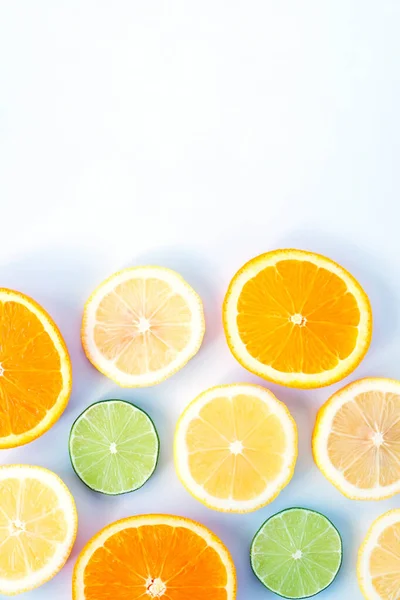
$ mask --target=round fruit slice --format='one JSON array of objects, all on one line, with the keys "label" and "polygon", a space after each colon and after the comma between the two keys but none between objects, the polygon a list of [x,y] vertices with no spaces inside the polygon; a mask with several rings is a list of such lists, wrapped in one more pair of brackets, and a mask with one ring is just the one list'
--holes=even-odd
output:
[{"label": "round fruit slice", "polygon": [[9,465],[0,467],[0,594],[14,595],[40,586],[58,573],[69,557],[77,533],[77,515],[74,500],[68,489],[58,476],[44,468],[24,465]]},{"label": "round fruit slice", "polygon": [[34,301],[21,293],[6,289],[0,289],[0,448],[9,448],[19,446],[32,441],[44,433],[59,419],[67,404],[71,392],[72,382],[71,364],[66,346],[56,325],[47,313]]},{"label": "round fruit slice", "polygon": [[357,573],[360,587],[366,600],[395,600],[400,598],[400,510],[396,509],[386,513],[374,521],[360,549],[358,558]]},{"label": "round fruit slice", "polygon": [[127,518],[109,525],[94,537],[81,552],[75,567],[73,581],[73,600],[96,600],[109,598],[113,600],[127,600],[161,598],[168,600],[234,600],[236,596],[236,582],[235,569],[229,553],[220,540],[204,526],[184,518],[165,515],[146,515]]},{"label": "round fruit slice", "polygon": [[146,413],[128,402],[120,400],[106,400],[91,405],[79,416],[72,426],[69,442],[70,459],[75,472],[86,485],[95,491],[115,495],[133,491],[143,486],[153,473],[156,467],[159,453],[159,440],[153,423]]},{"label": "round fruit slice", "polygon": [[293,475],[297,454],[297,427],[286,406],[269,391],[260,386],[249,384],[221,385],[205,391],[188,406],[179,420],[175,435],[175,463],[177,472],[183,484],[194,497],[209,507],[217,510],[231,512],[248,512],[256,510],[272,501],[288,483]]},{"label": "round fruit slice", "polygon": [[98,287],[85,305],[82,329],[82,342],[87,357],[97,369],[123,387],[141,387],[150,386],[161,382],[182,368],[199,350],[204,334],[204,319],[201,299],[179,274],[171,270],[160,267],[135,267],[116,273]]},{"label": "round fruit slice", "polygon": [[300,508],[292,508],[273,515],[265,522],[254,538],[251,548],[251,563],[254,573],[269,590],[286,598],[305,598],[318,594],[332,583],[340,568],[342,560],[342,542],[338,531],[326,517],[319,513],[311,510]]},{"label": "round fruit slice", "polygon": [[367,500],[377,500],[393,496],[400,491],[400,382],[382,378],[368,378],[354,382],[335,393],[321,408],[318,413],[313,435],[313,451],[315,462],[328,480],[350,499]]},{"label": "round fruit slice", "polygon": [[329,259],[316,254],[300,250],[276,250],[257,257],[248,262],[234,277],[226,295],[223,310],[224,327],[231,352],[244,367],[267,380],[287,386],[303,388],[313,388],[328,385],[340,380],[354,370],[363,358],[370,344],[372,328],[372,316],[369,300],[358,282],[344,269]]}]

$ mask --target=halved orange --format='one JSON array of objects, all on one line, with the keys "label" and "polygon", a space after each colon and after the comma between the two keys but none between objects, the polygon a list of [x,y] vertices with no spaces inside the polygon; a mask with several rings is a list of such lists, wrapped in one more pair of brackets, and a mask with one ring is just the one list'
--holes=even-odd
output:
[{"label": "halved orange", "polygon": [[73,580],[73,600],[127,600],[161,598],[165,600],[234,600],[236,596],[236,580],[235,569],[229,552],[220,540],[204,526],[185,518],[167,515],[144,515],[126,518],[109,525],[92,538],[82,551],[75,566]]},{"label": "halved orange", "polygon": [[395,509],[384,514],[373,522],[359,550],[357,569],[358,582],[366,600],[397,600],[400,596],[400,509]]},{"label": "halved orange", "polygon": [[363,358],[370,344],[372,328],[372,314],[368,298],[358,282],[343,268],[331,260],[320,255],[300,250],[287,249],[269,252],[252,259],[233,278],[225,298],[223,310],[224,327],[231,352],[244,367],[267,380],[284,385],[302,388],[313,388],[328,385],[340,380],[353,371]]},{"label": "halved orange", "polygon": [[202,393],[188,406],[179,419],[176,430],[174,448],[176,470],[183,484],[194,497],[210,508],[226,512],[248,512],[256,510],[272,501],[289,482],[293,474],[297,456],[297,430],[296,425],[287,407],[268,390],[260,386],[251,384],[219,385]]},{"label": "halved orange", "polygon": [[377,500],[389,497],[400,492],[400,382],[383,378],[366,378],[352,383],[335,393],[319,410],[313,435],[313,452],[316,463],[325,476],[348,498],[362,500]]},{"label": "halved orange", "polygon": [[77,529],[77,513],[73,497],[64,483],[56,474],[43,468],[26,465],[8,465],[0,467],[0,594],[9,595],[18,594],[38,587],[56,575],[61,569],[68,558],[75,540]]},{"label": "halved orange", "polygon": [[87,357],[97,369],[123,387],[142,387],[154,385],[166,379],[184,366],[199,350],[204,334],[204,319],[202,303],[200,297],[178,273],[164,267],[135,267],[126,269],[113,275],[99,286],[88,300],[85,307],[82,328],[82,343]]},{"label": "halved orange", "polygon": [[71,392],[72,382],[71,364],[66,346],[56,325],[43,308],[30,298],[18,292],[7,289],[0,289],[0,448],[9,448],[28,443],[43,434],[58,420],[66,406]]}]

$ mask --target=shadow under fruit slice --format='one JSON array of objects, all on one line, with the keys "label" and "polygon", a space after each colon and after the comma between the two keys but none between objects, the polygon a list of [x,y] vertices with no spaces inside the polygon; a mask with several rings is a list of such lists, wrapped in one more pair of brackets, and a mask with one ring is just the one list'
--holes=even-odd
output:
[{"label": "shadow under fruit slice", "polygon": [[85,306],[82,327],[82,342],[85,353],[95,367],[122,387],[143,387],[155,385],[168,378],[184,366],[199,350],[204,334],[204,319],[202,302],[199,296],[179,274],[167,268],[151,266],[127,268],[115,274],[101,284],[90,297]]},{"label": "shadow under fruit slice", "polygon": [[289,482],[293,474],[297,456],[297,430],[296,425],[287,407],[275,397],[273,393],[261,386],[249,384],[219,385],[202,393],[188,406],[179,419],[175,434],[174,451],[176,470],[183,484],[194,497],[212,509],[229,512],[248,512],[256,510],[272,501]]},{"label": "shadow under fruit slice", "polygon": [[395,509],[384,514],[373,522],[360,548],[357,567],[357,573],[359,584],[364,596],[368,600],[393,600],[400,597],[400,509]]},{"label": "shadow under fruit slice", "polygon": [[131,517],[115,522],[101,531],[88,543],[79,556],[74,570],[73,581],[73,600],[127,600],[160,598],[167,600],[234,600],[236,596],[236,583],[235,568],[229,553],[221,541],[204,526],[188,519],[166,515],[145,515]]},{"label": "shadow under fruit slice", "polygon": [[38,587],[56,575],[61,569],[68,558],[75,540],[77,529],[77,514],[73,497],[63,482],[56,474],[43,468],[26,465],[9,465],[0,467],[0,594],[9,595],[18,594]]},{"label": "shadow under fruit slice", "polygon": [[90,406],[77,418],[72,427],[69,442],[69,449],[72,466],[80,479],[94,491],[115,495],[133,491],[143,486],[153,473],[157,465],[159,450],[159,441],[154,424],[146,413],[130,403],[122,400],[108,400],[98,402]]},{"label": "shadow under fruit slice", "polygon": [[254,538],[251,547],[251,563],[254,573],[269,590],[283,597],[295,599],[305,598],[318,594],[332,583],[340,568],[342,560],[342,542],[338,531],[326,517],[319,513],[311,510],[300,508],[290,508],[272,516],[264,523]]},{"label": "shadow under fruit slice", "polygon": [[372,315],[369,300],[359,283],[345,269],[326,257],[301,250],[285,249],[272,251],[252,259],[235,275],[228,288],[223,307],[223,319],[228,344],[232,353],[245,368],[270,381],[284,385],[302,388],[313,388],[328,385],[340,380],[354,370],[363,358],[370,344],[372,328]]},{"label": "shadow under fruit slice", "polygon": [[44,433],[58,420],[65,408],[70,396],[72,384],[71,364],[66,346],[56,325],[46,311],[30,298],[18,292],[6,289],[0,289],[0,448],[9,448],[19,446],[32,441]]},{"label": "shadow under fruit slice", "polygon": [[313,453],[316,464],[331,483],[348,498],[360,500],[379,500],[390,497],[400,492],[400,381],[383,378],[365,378],[352,383],[334,393],[318,412],[312,440]]}]

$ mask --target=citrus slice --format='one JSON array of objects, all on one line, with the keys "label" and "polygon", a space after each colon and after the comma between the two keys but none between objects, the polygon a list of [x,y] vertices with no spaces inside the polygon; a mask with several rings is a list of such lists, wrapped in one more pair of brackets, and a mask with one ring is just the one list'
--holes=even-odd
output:
[{"label": "citrus slice", "polygon": [[111,524],[97,534],[82,551],[75,566],[73,581],[73,600],[127,600],[161,598],[168,600],[234,600],[236,596],[236,582],[235,569],[229,553],[221,541],[204,526],[184,518],[166,515],[145,515],[130,517]]},{"label": "citrus slice", "polygon": [[9,448],[19,446],[32,441],[44,433],[58,420],[65,408],[71,392],[72,380],[71,365],[67,349],[58,328],[46,311],[30,298],[18,292],[6,289],[0,289],[0,448]]},{"label": "citrus slice", "polygon": [[40,586],[58,573],[68,558],[75,540],[77,528],[77,515],[74,500],[68,489],[58,476],[44,468],[24,465],[9,465],[0,467],[0,594],[14,595]]},{"label": "citrus slice", "polygon": [[329,586],[335,578],[340,568],[342,560],[342,542],[338,531],[326,517],[319,513],[311,510],[300,508],[291,508],[276,514],[269,518],[262,526],[254,538],[251,548],[251,565],[256,576],[269,590],[286,598],[298,599],[314,596]]},{"label": "citrus slice", "polygon": [[400,382],[382,378],[368,378],[354,382],[335,393],[319,410],[313,434],[313,452],[316,463],[324,475],[348,498],[360,500],[377,500],[390,497],[400,491]]},{"label": "citrus slice", "polygon": [[363,594],[367,600],[395,600],[400,598],[400,509],[387,512],[375,520],[368,532],[359,552],[357,571],[358,581]]},{"label": "citrus slice", "polygon": [[254,258],[237,273],[230,284],[224,303],[223,312],[224,327],[231,352],[242,365],[252,372],[270,381],[288,386],[303,388],[321,387],[339,381],[355,369],[366,353],[371,340],[372,318],[370,303],[363,289],[349,273],[328,258],[301,250],[276,250]]},{"label": "citrus slice", "polygon": [[89,299],[85,306],[82,329],[82,342],[87,357],[97,369],[123,387],[142,387],[154,385],[164,380],[182,368],[199,350],[204,334],[204,319],[201,299],[178,273],[162,267],[137,267],[126,269],[113,275],[99,286]]},{"label": "citrus slice", "polygon": [[76,419],[70,432],[69,449],[72,466],[80,479],[93,490],[107,494],[115,495],[133,491],[143,486],[153,473],[156,467],[159,453],[159,440],[153,423],[146,413],[128,402],[120,400],[106,400],[91,405]]},{"label": "citrus slice", "polygon": [[289,482],[293,474],[297,455],[297,427],[286,406],[278,400],[269,390],[253,384],[235,384],[218,386],[204,392],[189,405],[180,418],[176,429],[174,450],[176,470],[183,484],[192,495],[211,509],[229,512],[248,512],[256,510],[272,501]]}]

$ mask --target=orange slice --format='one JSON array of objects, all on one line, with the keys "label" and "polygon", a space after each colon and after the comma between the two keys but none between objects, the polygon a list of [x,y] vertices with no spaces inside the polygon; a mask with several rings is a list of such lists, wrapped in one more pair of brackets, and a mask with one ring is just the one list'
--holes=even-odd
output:
[{"label": "orange slice", "polygon": [[352,499],[377,500],[393,496],[400,491],[400,382],[382,378],[370,378],[357,381],[336,392],[319,410],[313,435],[313,452],[316,463],[325,476],[346,496]]},{"label": "orange slice", "polygon": [[0,448],[9,448],[28,443],[43,434],[58,420],[65,408],[71,392],[72,380],[71,364],[66,346],[57,327],[46,311],[30,298],[18,292],[6,289],[0,289]]},{"label": "orange slice", "polygon": [[386,513],[374,521],[359,551],[357,574],[360,587],[366,600],[395,600],[400,597],[400,510],[396,509]]},{"label": "orange slice", "polygon": [[113,275],[96,289],[85,306],[82,329],[82,342],[87,357],[97,369],[123,387],[141,387],[150,386],[161,382],[183,367],[199,350],[204,334],[204,320],[202,303],[199,297],[180,275],[173,271],[162,267],[137,267],[124,270]]},{"label": "orange slice", "polygon": [[354,370],[363,358],[370,344],[372,328],[371,308],[367,296],[356,280],[344,269],[329,259],[316,254],[299,250],[276,250],[257,257],[248,262],[234,277],[226,295],[223,310],[224,325],[229,347],[236,358],[245,368],[270,381],[284,385],[302,388],[313,388],[328,385],[340,380]]},{"label": "orange slice", "polygon": [[192,495],[211,509],[229,512],[248,512],[256,510],[272,501],[288,483],[293,475],[297,454],[297,427],[286,406],[278,400],[269,390],[253,384],[234,384],[218,386],[204,392],[189,405],[179,420],[175,435],[175,466],[181,481]]},{"label": "orange slice", "polygon": [[160,598],[167,600],[234,600],[236,596],[236,582],[235,569],[229,553],[220,540],[204,526],[184,518],[166,515],[146,515],[131,517],[115,522],[101,531],[88,543],[79,556],[74,570],[73,585],[73,600],[127,600]]},{"label": "orange slice", "polygon": [[0,468],[0,594],[14,595],[40,586],[58,573],[68,559],[76,536],[77,526],[77,515],[74,500],[68,489],[58,476],[44,468],[24,465],[7,465]]}]

